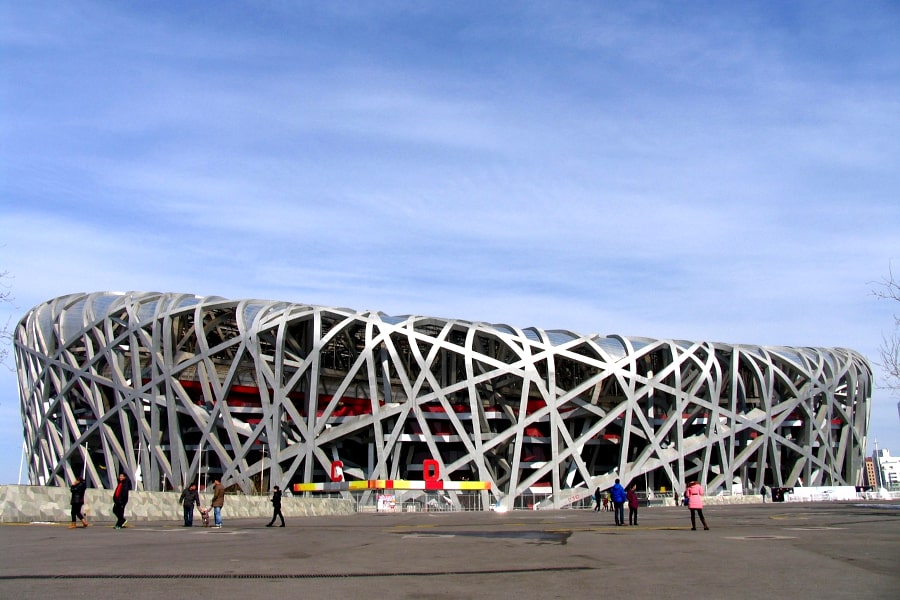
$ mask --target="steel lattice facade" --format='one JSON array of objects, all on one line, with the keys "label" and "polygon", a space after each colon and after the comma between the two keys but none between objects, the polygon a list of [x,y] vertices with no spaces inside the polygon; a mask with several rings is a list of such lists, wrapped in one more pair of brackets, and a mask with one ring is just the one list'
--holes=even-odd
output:
[{"label": "steel lattice facade", "polygon": [[125,470],[149,490],[179,488],[202,471],[251,493],[261,487],[327,480],[333,460],[342,460],[347,479],[421,479],[423,460],[437,460],[441,479],[491,481],[491,500],[513,508],[524,494],[547,493],[543,505],[561,507],[618,477],[649,489],[681,489],[688,479],[704,480],[711,491],[741,487],[857,484],[863,466],[872,382],[871,368],[861,354],[845,349],[771,347],[594,335],[455,320],[266,301],[153,293],[97,293],[63,296],[33,308],[16,326],[15,346],[29,475],[33,484],[62,485],[83,470],[94,487],[113,487],[115,472]]}]

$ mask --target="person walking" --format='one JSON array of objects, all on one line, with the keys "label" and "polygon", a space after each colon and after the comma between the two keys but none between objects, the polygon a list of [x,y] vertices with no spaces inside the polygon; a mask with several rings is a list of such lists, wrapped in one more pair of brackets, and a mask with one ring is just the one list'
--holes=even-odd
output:
[{"label": "person walking", "polygon": [[603,495],[599,487],[597,487],[594,492],[593,496],[595,503],[594,511],[597,512],[601,510],[602,503],[603,499]]},{"label": "person walking", "polygon": [[117,517],[115,529],[122,529],[127,523],[125,516],[125,508],[129,499],[129,493],[132,488],[131,482],[124,473],[120,473],[118,477],[118,483],[113,496],[114,503],[113,508],[113,514]]},{"label": "person walking", "polygon": [[214,527],[221,528],[222,524],[221,511],[224,505],[225,493],[225,489],[220,480],[216,479],[214,482],[214,492],[211,504],[212,509],[213,507],[214,519]]},{"label": "person walking", "polygon": [[685,493],[687,497],[691,516],[692,530],[696,530],[696,516],[699,516],[701,522],[705,530],[709,530],[709,528],[703,514],[703,490],[698,481],[693,481],[689,483]]},{"label": "person walking", "polygon": [[265,526],[272,527],[277,517],[280,517],[281,523],[280,527],[285,527],[285,521],[281,510],[282,500],[282,493],[279,486],[274,486],[274,490],[272,496],[271,501],[273,505],[273,515],[271,521]]},{"label": "person walking", "polygon": [[626,496],[629,509],[629,525],[634,526],[638,526],[638,514],[639,500],[637,494],[637,484],[632,484],[628,489]]},{"label": "person walking", "polygon": [[624,526],[624,504],[627,499],[626,492],[619,479],[617,478],[610,491],[611,498],[614,506],[614,512],[615,524],[618,526]]},{"label": "person walking", "polygon": [[760,489],[760,493],[762,497],[762,502],[766,504],[767,493],[767,489],[765,485],[762,485]]},{"label": "person walking", "polygon": [[88,524],[82,510],[86,488],[86,482],[80,477],[77,476],[70,488],[71,496],[71,523],[69,528],[77,528],[77,519],[81,520],[83,528],[87,528]]},{"label": "person walking", "polygon": [[200,499],[196,484],[192,484],[183,490],[179,499],[183,506],[184,527],[192,527],[194,511],[195,506],[199,508],[200,506]]}]

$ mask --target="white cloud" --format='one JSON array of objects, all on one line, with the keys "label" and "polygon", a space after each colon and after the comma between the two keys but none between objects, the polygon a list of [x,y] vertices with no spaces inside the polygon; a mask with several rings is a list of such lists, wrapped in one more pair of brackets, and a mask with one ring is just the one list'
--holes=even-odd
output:
[{"label": "white cloud", "polygon": [[[855,6],[852,20],[833,5],[792,23],[786,8],[741,6],[695,11],[654,4],[530,3],[513,8],[468,4],[229,5],[195,22],[170,6],[124,6],[74,2],[63,8],[28,3],[4,7],[0,27],[5,79],[0,116],[0,270],[11,271],[17,304],[0,312],[17,318],[36,303],[73,291],[152,290],[273,299],[594,332],[745,343],[850,346],[872,357],[894,312],[867,294],[900,253],[900,137],[897,27],[900,17],[890,5]],[[883,446],[900,447],[896,406],[879,391],[872,426]],[[17,422],[14,382],[1,380],[0,414]],[[0,462],[0,481],[19,467]]]}]

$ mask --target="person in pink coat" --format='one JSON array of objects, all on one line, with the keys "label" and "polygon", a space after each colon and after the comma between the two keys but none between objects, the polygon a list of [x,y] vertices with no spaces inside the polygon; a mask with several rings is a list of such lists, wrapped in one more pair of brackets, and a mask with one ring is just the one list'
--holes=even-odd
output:
[{"label": "person in pink coat", "polygon": [[703,506],[703,490],[698,481],[693,481],[688,484],[685,494],[688,500],[688,507],[690,510],[692,530],[696,530],[696,516],[699,516],[701,522],[705,530],[710,530],[702,512]]}]

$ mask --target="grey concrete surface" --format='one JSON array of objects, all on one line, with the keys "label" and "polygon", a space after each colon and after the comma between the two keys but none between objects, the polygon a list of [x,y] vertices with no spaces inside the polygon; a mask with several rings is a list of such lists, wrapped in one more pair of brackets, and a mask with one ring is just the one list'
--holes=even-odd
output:
[{"label": "grey concrete surface", "polygon": [[546,598],[856,598],[900,598],[900,503],[863,502],[713,506],[704,509],[711,531],[691,531],[688,510],[680,507],[641,508],[638,527],[614,527],[612,513],[577,510],[495,513],[427,513],[363,514],[289,519],[286,528],[266,528],[264,520],[229,519],[226,509],[223,529],[183,528],[176,522],[139,522],[119,532],[106,525],[72,530],[63,525],[0,525],[0,598],[170,598],[223,595],[233,598]]}]

